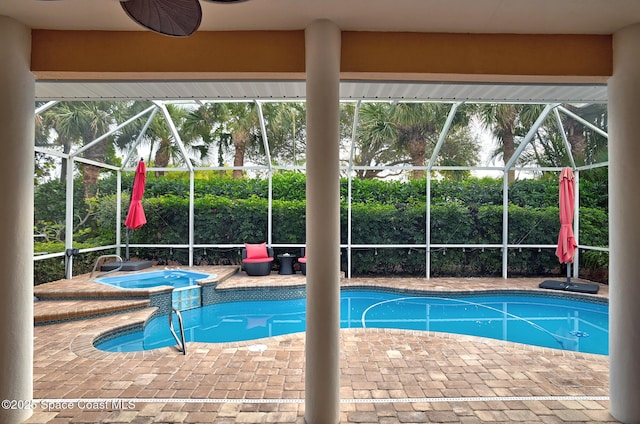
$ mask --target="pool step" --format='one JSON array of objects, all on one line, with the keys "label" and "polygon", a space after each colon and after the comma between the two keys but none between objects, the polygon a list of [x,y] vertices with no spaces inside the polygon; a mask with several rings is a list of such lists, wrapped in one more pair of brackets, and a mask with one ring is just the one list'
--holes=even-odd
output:
[{"label": "pool step", "polygon": [[117,313],[145,308],[150,306],[150,299],[142,300],[40,300],[34,302],[34,324],[39,325],[55,323],[67,321],[92,318]]},{"label": "pool step", "polygon": [[[150,291],[155,291],[159,289],[141,290],[125,290],[94,282],[89,273],[81,276],[38,285],[34,287],[34,295],[38,300],[34,302],[34,320],[36,324],[42,324],[87,318],[144,308],[150,305]],[[236,275],[239,271],[239,266],[214,266],[196,269],[195,272],[204,272],[218,275],[218,281],[222,282]],[[184,309],[192,308],[194,303],[199,303],[199,299],[192,299],[187,297],[183,299]]]}]

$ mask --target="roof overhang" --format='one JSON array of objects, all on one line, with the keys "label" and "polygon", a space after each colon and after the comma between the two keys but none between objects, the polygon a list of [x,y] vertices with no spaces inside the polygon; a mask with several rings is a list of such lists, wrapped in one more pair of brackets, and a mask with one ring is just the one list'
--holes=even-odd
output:
[{"label": "roof overhang", "polygon": [[[268,101],[276,100],[285,101],[305,100],[305,81],[246,81],[37,81],[36,86],[36,100],[64,100],[69,101],[92,100],[199,100],[222,101],[243,101],[256,99]],[[607,102],[607,88],[605,84],[560,84],[482,83],[387,81],[343,81],[340,85],[340,98],[344,100],[395,101],[458,101],[481,102],[530,103],[560,102],[601,103]]]},{"label": "roof overhang", "polygon": [[[229,101],[260,99],[267,100],[300,100],[306,97],[305,31],[201,32],[187,39],[175,40],[145,32],[51,31],[33,30],[32,35],[31,67],[36,79],[36,96],[38,100],[206,100]],[[544,103],[549,102],[606,102],[606,81],[612,71],[612,40],[610,36],[571,35],[465,34],[343,31],[341,36],[340,97],[345,100],[516,102]]]}]

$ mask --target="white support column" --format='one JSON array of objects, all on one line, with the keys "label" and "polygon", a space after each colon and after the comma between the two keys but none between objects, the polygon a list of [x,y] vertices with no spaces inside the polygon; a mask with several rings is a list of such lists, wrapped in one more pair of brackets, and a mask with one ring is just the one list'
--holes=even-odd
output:
[{"label": "white support column", "polygon": [[339,349],[340,267],[339,116],[339,93],[341,36],[339,28],[331,21],[320,20],[312,23],[305,31],[306,62],[307,130],[307,181],[306,232],[308,265],[307,270],[307,307],[305,397],[305,419],[308,424],[320,423],[325,424],[338,423],[340,402],[339,396],[340,372]]},{"label": "white support column", "polygon": [[[75,163],[74,158],[70,156],[64,159],[67,162],[65,182],[66,180],[65,201],[65,252],[69,252],[69,250],[73,248],[73,235],[74,203],[74,178],[73,178]],[[74,256],[72,255],[65,254],[65,279],[71,279],[73,274],[73,268]]]},{"label": "white support column", "polygon": [[[2,191],[2,219],[0,223],[0,241],[3,247],[0,257],[1,280],[3,293],[0,299],[0,315],[2,342],[0,346],[0,400],[28,400],[33,398],[33,203],[35,92],[34,76],[30,73],[30,48],[31,42],[30,29],[8,17],[0,16],[0,90],[2,100],[0,104],[0,180],[5,182]],[[0,422],[7,423],[22,422],[32,414],[28,409],[2,409],[0,411]]]},{"label": "white support column", "polygon": [[426,177],[426,193],[425,197],[426,199],[425,236],[426,250],[425,265],[426,273],[425,277],[430,280],[431,268],[431,203],[431,172],[427,172]]},{"label": "white support column", "polygon": [[608,84],[609,110],[609,201],[610,257],[609,315],[610,325],[609,345],[610,367],[610,402],[611,414],[617,419],[625,423],[640,422],[640,321],[640,274],[637,265],[640,254],[640,221],[637,216],[640,209],[640,191],[637,184],[640,179],[640,144],[638,140],[640,133],[640,120],[637,115],[640,97],[640,23],[616,32],[613,38],[613,75]]},{"label": "white support column", "polygon": [[189,233],[188,238],[189,243],[188,250],[188,263],[191,268],[194,264],[194,249],[195,227],[195,211],[194,207],[195,193],[195,178],[194,171],[195,170],[191,169],[189,175],[189,206],[188,229]]},{"label": "white support column", "polygon": [[116,253],[119,257],[121,254],[121,245],[122,217],[122,203],[121,199],[122,191],[122,171],[118,170],[116,173],[116,221],[115,225],[116,237]]},{"label": "white support column", "polygon": [[353,163],[356,143],[359,118],[359,114],[361,107],[361,100],[358,100],[355,108],[353,121],[351,142],[349,158],[348,173],[348,197],[347,201],[348,205],[347,218],[347,278],[351,279],[352,273],[352,182],[354,177],[353,168]]},{"label": "white support column", "polygon": [[[579,223],[580,215],[579,210],[580,212],[580,171],[575,169],[574,174],[574,208],[573,229],[575,240],[577,245],[580,246],[580,228]],[[579,276],[580,253],[580,249],[578,248],[575,250],[573,262],[571,268],[571,277],[577,279]]]},{"label": "white support column", "polygon": [[509,244],[508,236],[509,232],[508,231],[508,207],[509,189],[508,174],[509,168],[505,167],[503,174],[503,209],[502,213],[503,217],[502,228],[502,278],[507,280],[508,276],[508,242]]}]

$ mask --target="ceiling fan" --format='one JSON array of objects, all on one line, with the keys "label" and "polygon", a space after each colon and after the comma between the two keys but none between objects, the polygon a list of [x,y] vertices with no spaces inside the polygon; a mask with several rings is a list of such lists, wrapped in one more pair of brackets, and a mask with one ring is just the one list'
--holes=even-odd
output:
[{"label": "ceiling fan", "polygon": [[[119,0],[121,6],[129,17],[134,21],[144,27],[154,32],[164,35],[176,37],[187,37],[191,35],[199,28],[202,18],[202,12],[200,0]],[[239,3],[247,0],[205,0],[215,3],[226,4]]]},{"label": "ceiling fan", "polygon": [[[179,37],[186,37],[191,35],[197,30],[200,25],[202,17],[202,11],[199,0],[120,0],[121,6],[130,18],[147,29],[165,35]],[[227,4],[243,2],[247,0],[206,0],[215,3]]]}]

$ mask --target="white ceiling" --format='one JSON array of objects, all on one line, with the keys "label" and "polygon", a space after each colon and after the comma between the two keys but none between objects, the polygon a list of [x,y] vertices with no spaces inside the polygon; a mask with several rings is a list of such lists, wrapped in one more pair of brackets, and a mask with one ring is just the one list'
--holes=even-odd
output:
[{"label": "white ceiling", "polygon": [[[332,19],[342,30],[481,33],[584,34],[611,34],[628,25],[640,22],[640,0],[249,0],[236,4],[220,4],[202,1],[203,17],[200,30],[301,30],[318,18]],[[305,98],[303,82],[138,82],[73,82],[37,81],[36,94],[39,99],[138,98],[177,99],[209,98],[213,99],[272,98]],[[606,102],[606,86],[578,85],[501,85],[477,84],[342,82],[341,97],[348,99],[521,101],[528,102],[555,101]],[[0,14],[11,17],[34,29],[103,30],[144,31],[128,18],[117,0],[0,0]]]},{"label": "white ceiling", "polygon": [[[581,34],[611,34],[625,26],[640,22],[640,1],[636,0],[250,0],[235,4],[223,4],[201,1],[203,12],[201,30],[280,30],[303,29],[313,20],[323,18],[332,20],[343,30],[485,33],[530,33]],[[30,27],[39,29],[98,30],[143,30],[126,16],[117,0],[65,0],[51,1],[29,0],[0,0],[0,15],[10,16]]]},{"label": "white ceiling", "polygon": [[[249,100],[253,99],[272,100],[296,100],[305,98],[305,81],[190,81],[186,82],[174,81],[150,81],[146,82],[118,81],[111,82],[95,81],[41,81],[36,84],[36,99],[41,100],[122,100],[130,99],[191,100],[199,99],[218,100]],[[428,83],[420,82],[364,82],[342,81],[340,87],[340,96],[343,100],[434,101],[503,102],[512,103],[567,103],[571,102],[588,103],[605,103],[607,99],[606,85],[496,84]]]}]

